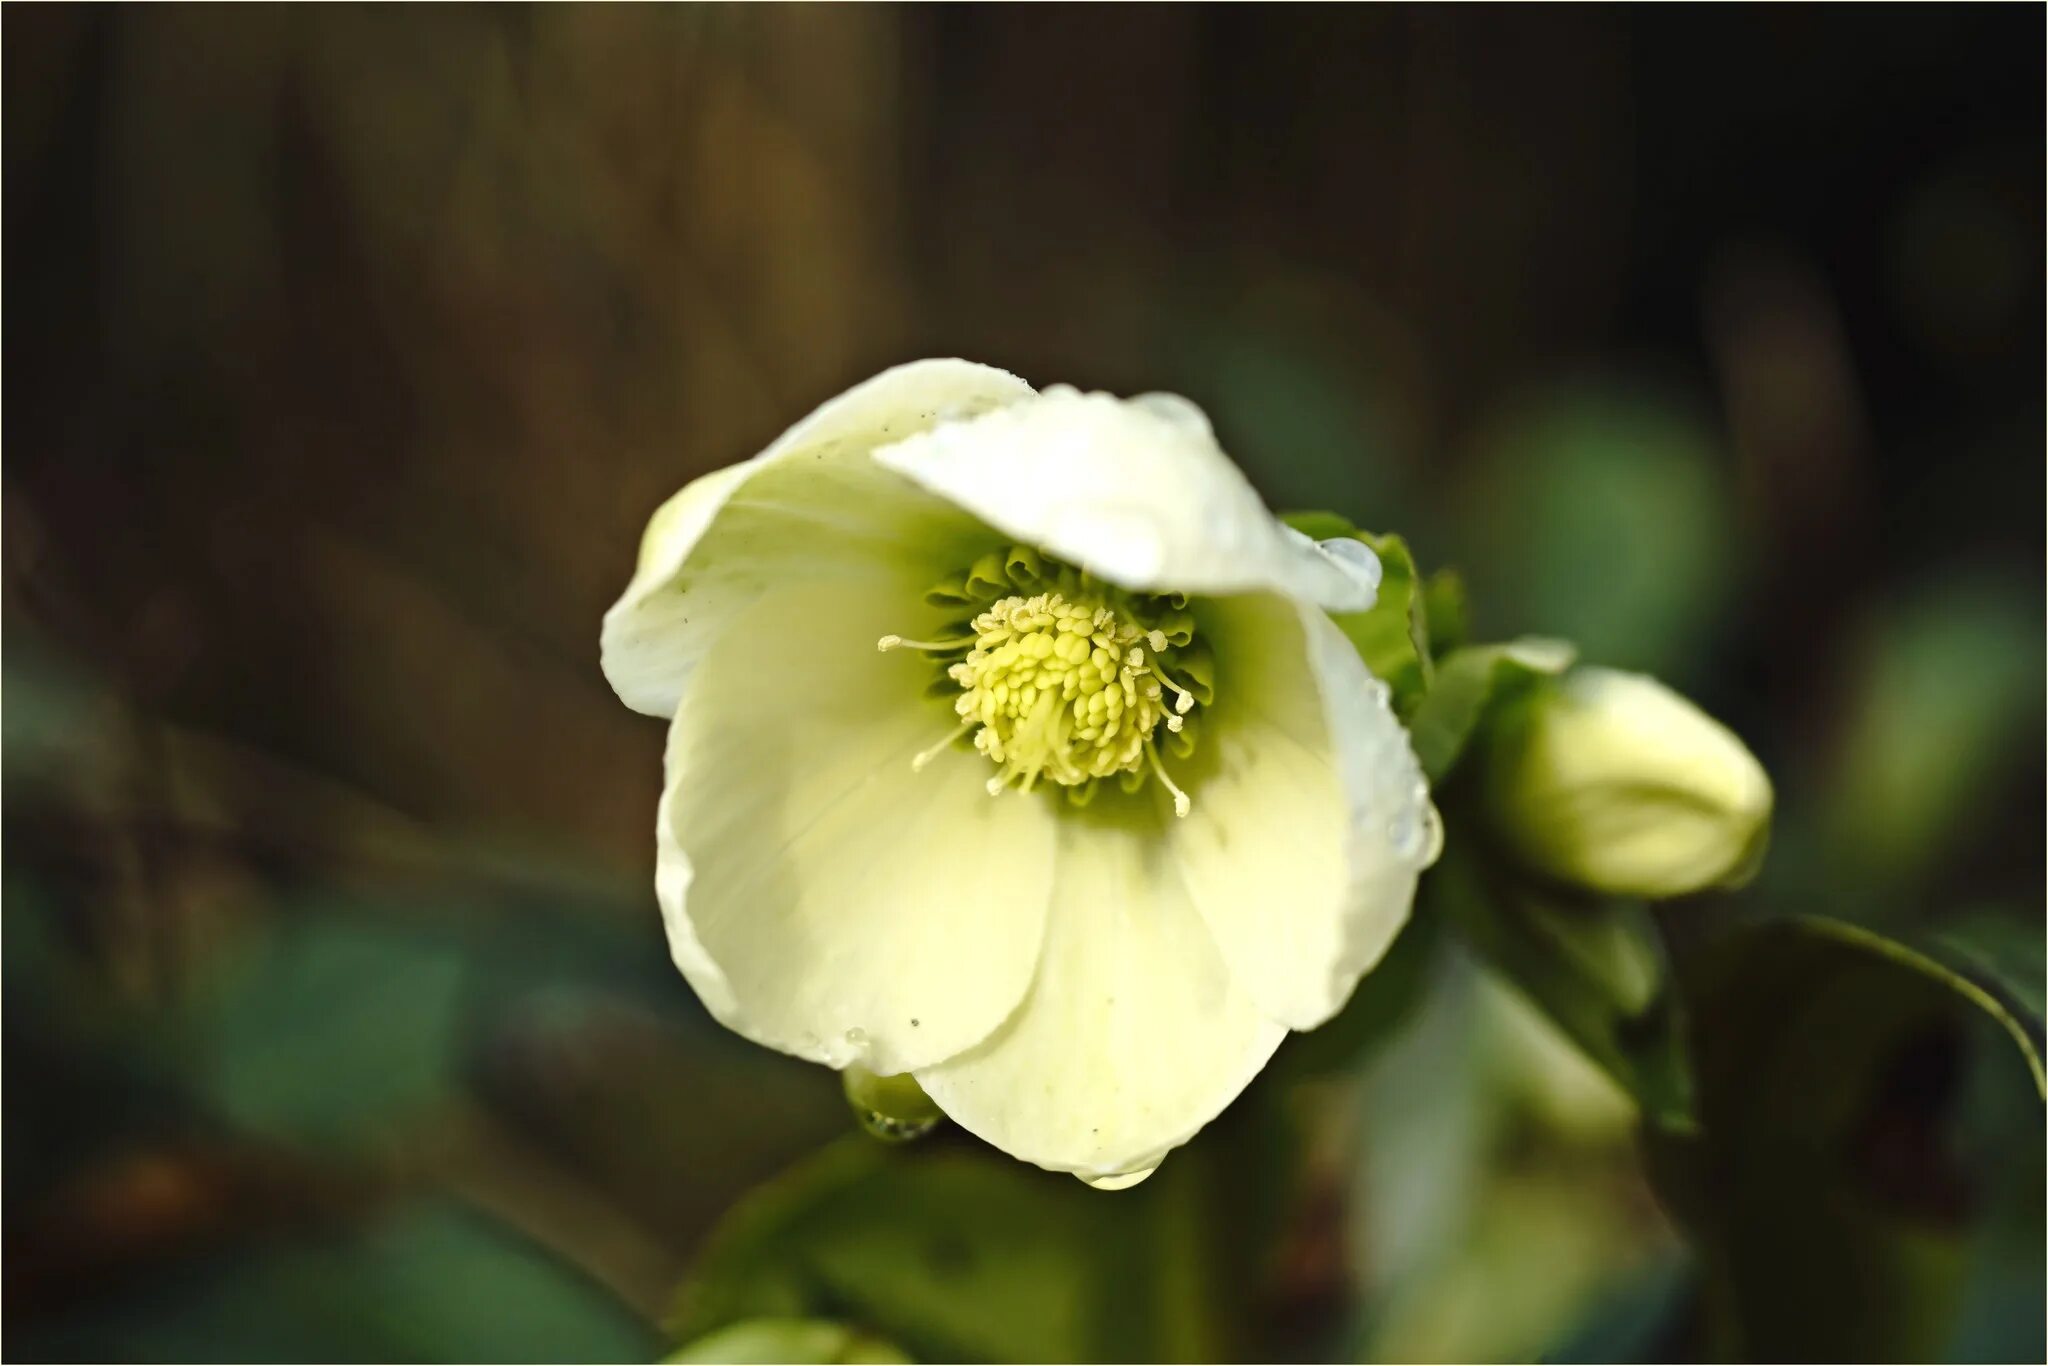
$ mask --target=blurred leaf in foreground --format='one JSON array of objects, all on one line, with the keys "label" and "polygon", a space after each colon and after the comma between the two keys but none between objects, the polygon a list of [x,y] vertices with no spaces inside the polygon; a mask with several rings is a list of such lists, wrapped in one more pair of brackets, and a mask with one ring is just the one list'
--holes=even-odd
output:
[{"label": "blurred leaf in foreground", "polygon": [[1513,879],[1470,850],[1449,853],[1427,886],[1430,909],[1447,917],[1476,952],[1637,1101],[1647,1121],[1682,1133],[1694,1125],[1692,1085],[1676,1003],[1666,979],[1662,945],[1648,910],[1641,903],[1618,899],[1576,898]]},{"label": "blurred leaf in foreground", "polygon": [[708,1244],[679,1294],[669,1327],[685,1344],[735,1324],[760,1319],[828,1319],[884,1339],[922,1360],[1051,1361],[1211,1356],[1218,1350],[1205,1325],[1217,1306],[1205,1302],[1206,1252],[1191,1213],[1202,1192],[1174,1171],[1133,1190],[1106,1197],[1059,1175],[1027,1169],[981,1152],[923,1144],[905,1149],[853,1134],[758,1189],[736,1206]]},{"label": "blurred leaf in foreground", "polygon": [[1361,1077],[1363,1165],[1354,1218],[1364,1299],[1358,1360],[1551,1360],[1551,1348],[1590,1331],[1586,1325],[1653,1269],[1667,1265],[1678,1251],[1631,1158],[1634,1108],[1620,1090],[1522,996],[1454,945],[1442,956],[1416,1023],[1374,1056]]},{"label": "blurred leaf in foreground", "polygon": [[761,1318],[741,1321],[716,1331],[680,1349],[665,1359],[669,1363],[730,1363],[734,1366],[776,1363],[908,1363],[911,1359],[887,1342],[826,1320]]}]

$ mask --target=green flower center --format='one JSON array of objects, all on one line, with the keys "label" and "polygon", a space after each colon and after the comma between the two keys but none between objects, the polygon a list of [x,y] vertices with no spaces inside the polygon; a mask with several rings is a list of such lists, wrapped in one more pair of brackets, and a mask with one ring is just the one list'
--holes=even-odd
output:
[{"label": "green flower center", "polygon": [[931,655],[938,674],[931,691],[951,696],[960,724],[945,739],[912,760],[920,768],[953,742],[967,738],[998,767],[988,791],[1032,790],[1041,779],[1057,785],[1073,803],[1085,805],[1106,778],[1133,792],[1154,778],[1172,795],[1177,815],[1187,815],[1190,799],[1170,778],[1160,752],[1162,743],[1180,759],[1192,754],[1200,709],[1210,701],[1212,677],[1208,652],[1195,639],[1194,623],[1179,595],[1132,594],[1021,546],[989,555],[927,593],[927,602],[961,612],[955,625],[930,642],[883,636],[880,649],[912,648]]}]

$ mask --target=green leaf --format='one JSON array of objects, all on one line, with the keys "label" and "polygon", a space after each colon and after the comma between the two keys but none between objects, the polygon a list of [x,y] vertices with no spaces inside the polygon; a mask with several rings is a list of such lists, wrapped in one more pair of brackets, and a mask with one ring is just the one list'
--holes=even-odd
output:
[{"label": "green leaf", "polygon": [[1462,576],[1455,569],[1445,568],[1427,578],[1421,595],[1427,642],[1433,654],[1439,657],[1465,645],[1469,639],[1469,614],[1466,589]]},{"label": "green leaf", "polygon": [[1410,716],[1430,686],[1431,661],[1418,572],[1412,554],[1401,536],[1360,533],[1356,537],[1375,551],[1382,568],[1382,580],[1374,607],[1367,612],[1331,614],[1374,674],[1390,686],[1395,713],[1403,718]]},{"label": "green leaf", "polygon": [[1701,1130],[1687,1139],[1653,1135],[1652,1156],[1660,1191],[1703,1248],[1710,1305],[1724,1327],[1709,1356],[1757,1359],[1931,1359],[1945,1356],[1965,1297],[1975,1232],[2004,1212],[2022,1210],[2033,1226],[2019,1245],[2040,1247],[2042,1141],[2039,1048],[1996,985],[1916,947],[1837,920],[1801,916],[1738,922],[1687,955],[1685,981]]},{"label": "green leaf", "polygon": [[1331,613],[1332,620],[1343,630],[1373,674],[1389,685],[1394,712],[1403,719],[1412,713],[1429,686],[1431,663],[1418,574],[1412,554],[1402,537],[1358,531],[1340,516],[1330,513],[1297,513],[1282,518],[1290,525],[1317,540],[1356,539],[1371,548],[1379,559],[1383,576],[1373,608],[1361,613]]},{"label": "green leaf", "polygon": [[2024,914],[1986,910],[1945,923],[1927,932],[1923,938],[1931,953],[1980,982],[2009,1006],[2034,1040],[2041,1036],[2044,1014],[2048,1014],[2048,963],[2038,920]]},{"label": "green leaf", "polygon": [[1645,905],[1621,900],[1566,900],[1563,895],[1522,883],[1470,854],[1447,856],[1428,883],[1432,906],[1447,916],[1473,948],[1636,1100],[1647,1122],[1682,1133],[1693,1128],[1692,1084],[1677,1009],[1668,985],[1661,940]]},{"label": "green leaf", "polygon": [[1297,511],[1281,514],[1280,519],[1289,526],[1314,540],[1320,541],[1356,536],[1357,528],[1341,514],[1327,511]]},{"label": "green leaf", "polygon": [[906,1363],[912,1360],[888,1342],[862,1333],[843,1324],[814,1319],[761,1318],[741,1321],[694,1341],[664,1359],[670,1363],[728,1363],[734,1366],[781,1363]]},{"label": "green leaf", "polygon": [[1526,637],[1509,643],[1461,648],[1437,660],[1430,688],[1408,720],[1412,742],[1427,777],[1435,785],[1451,772],[1490,708],[1516,695],[1532,681],[1563,672],[1572,662],[1577,652],[1569,643],[1541,637]]},{"label": "green leaf", "polygon": [[1775,922],[1882,959],[1938,983],[1984,1013],[2011,1039],[2024,1061],[2039,1095],[2048,1100],[2048,1074],[2044,1069],[2040,1036],[2042,1028],[2042,945],[2037,934],[2026,944],[2023,931],[2008,921],[1966,922],[1955,927],[1925,932],[1910,943],[1843,921],[1817,916],[1798,916]]},{"label": "green leaf", "polygon": [[1415,557],[1401,537],[1360,530],[1333,512],[1293,512],[1281,520],[1316,541],[1344,539],[1365,543],[1380,560],[1380,590],[1369,611],[1329,613],[1377,679],[1389,686],[1395,716],[1409,718],[1430,686],[1430,626],[1421,596],[1421,576],[1415,567]]},{"label": "green leaf", "polygon": [[896,1343],[922,1360],[1027,1360],[1129,1359],[1149,1353],[1162,1329],[1148,1302],[1147,1274],[1165,1275],[1145,1238],[1165,1174],[1129,1192],[1093,1192],[1077,1181],[980,1152],[921,1145],[893,1148],[853,1134],[747,1196],[716,1232],[678,1296],[670,1327],[685,1342],[750,1318],[825,1318],[854,1325]]}]

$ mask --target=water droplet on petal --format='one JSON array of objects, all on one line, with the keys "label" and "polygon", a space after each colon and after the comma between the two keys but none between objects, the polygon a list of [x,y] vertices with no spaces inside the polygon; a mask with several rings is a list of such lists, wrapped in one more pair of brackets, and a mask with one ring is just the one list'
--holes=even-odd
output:
[{"label": "water droplet on petal", "polygon": [[1389,824],[1387,834],[1390,843],[1396,854],[1404,858],[1412,857],[1419,846],[1421,831],[1417,813],[1413,807],[1403,806]]},{"label": "water droplet on petal", "polygon": [[855,1027],[845,1030],[844,1037],[847,1044],[856,1048],[864,1048],[868,1041],[868,1036],[865,1030],[859,1027]]},{"label": "water droplet on petal", "polygon": [[896,1144],[916,1139],[931,1131],[943,1115],[910,1074],[878,1076],[857,1062],[846,1066],[841,1074],[845,1094],[859,1124],[869,1135]]},{"label": "water droplet on petal", "polygon": [[1346,564],[1377,585],[1383,569],[1380,560],[1371,547],[1354,538],[1340,537],[1317,542],[1323,553]]},{"label": "water droplet on petal", "polygon": [[1079,1179],[1095,1189],[1111,1191],[1127,1189],[1144,1181],[1158,1169],[1158,1164],[1133,1171],[1107,1175],[1084,1173],[1074,1173]]},{"label": "water droplet on petal", "polygon": [[1394,851],[1402,859],[1415,861],[1421,868],[1433,864],[1441,851],[1443,836],[1441,820],[1434,806],[1425,795],[1418,795],[1413,801],[1402,807],[1388,825],[1388,839]]},{"label": "water droplet on petal", "polygon": [[930,1132],[938,1122],[938,1116],[912,1119],[888,1116],[871,1109],[855,1110],[858,1121],[867,1133],[886,1142],[901,1143],[912,1141]]},{"label": "water droplet on petal", "polygon": [[1375,602],[1383,577],[1383,567],[1376,553],[1361,541],[1347,536],[1314,543],[1318,551],[1340,571],[1361,600],[1359,606],[1348,610],[1365,610]]},{"label": "water droplet on petal", "polygon": [[1433,804],[1425,797],[1418,797],[1414,802],[1403,807],[1389,824],[1388,833],[1389,842],[1398,856],[1415,862],[1418,867],[1427,867],[1435,862],[1441,851],[1443,840],[1442,822]]}]

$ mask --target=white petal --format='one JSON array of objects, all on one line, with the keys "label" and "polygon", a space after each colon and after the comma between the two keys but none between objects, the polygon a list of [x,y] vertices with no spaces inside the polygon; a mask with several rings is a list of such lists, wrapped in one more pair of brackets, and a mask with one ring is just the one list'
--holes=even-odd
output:
[{"label": "white petal", "polygon": [[1262,1068],[1286,1032],[1262,1014],[1232,978],[1193,905],[1160,828],[1161,808],[1150,791],[1132,799],[1109,793],[1084,810],[1062,812],[1058,866],[1043,958],[1029,994],[1014,1016],[979,1047],[916,1075],[931,1098],[956,1122],[1001,1149],[1047,1168],[1101,1175],[1131,1172],[1152,1166],[1221,1111]]},{"label": "white petal", "polygon": [[1029,384],[1001,370],[957,360],[928,360],[896,367],[825,403],[752,460],[708,474],[687,486],[656,513],[646,530],[633,582],[605,617],[602,646],[604,672],[623,701],[636,710],[666,718],[673,713],[686,678],[715,635],[764,590],[797,576],[935,576],[986,551],[993,538],[975,519],[880,469],[868,457],[873,448],[941,423],[972,416],[1032,396]]},{"label": "white petal", "polygon": [[1378,565],[1369,574],[1356,561],[1332,556],[1276,520],[1217,443],[1202,412],[1184,399],[1159,394],[1126,401],[1056,386],[1036,397],[963,421],[951,422],[875,451],[874,458],[1012,536],[1130,589],[1207,595],[1270,588],[1337,610],[1360,611],[1372,605]]},{"label": "white petal", "polygon": [[1341,1009],[1362,975],[1376,964],[1408,917],[1419,873],[1437,854],[1440,827],[1406,734],[1389,710],[1386,687],[1374,680],[1342,633],[1320,612],[1263,594],[1201,604],[1200,628],[1215,653],[1215,699],[1205,715],[1196,753],[1173,770],[1192,798],[1192,811],[1170,831],[1195,901],[1237,979],[1270,1017],[1294,1029],[1313,1029]]},{"label": "white petal", "polygon": [[875,649],[897,607],[873,598],[862,583],[825,581],[794,584],[763,597],[702,658],[672,726],[660,818],[657,887],[676,961],[717,1019],[758,1042],[836,1067],[856,1063],[886,1075],[934,1063],[982,1041],[1025,994],[1041,945],[1053,870],[1054,813],[1041,801],[991,798],[983,788],[991,765],[973,751],[944,748],[919,772],[910,762],[956,724],[949,707],[921,696],[931,667],[921,655]]}]

